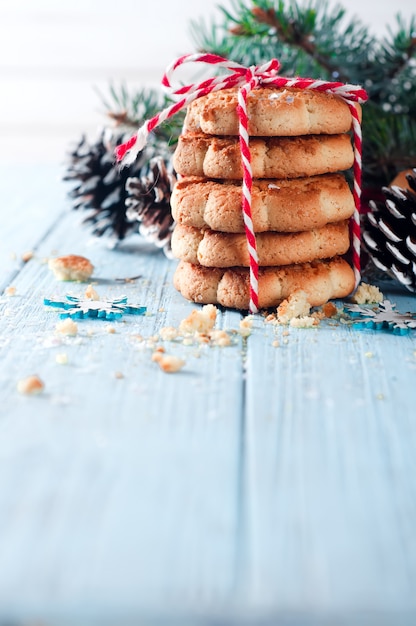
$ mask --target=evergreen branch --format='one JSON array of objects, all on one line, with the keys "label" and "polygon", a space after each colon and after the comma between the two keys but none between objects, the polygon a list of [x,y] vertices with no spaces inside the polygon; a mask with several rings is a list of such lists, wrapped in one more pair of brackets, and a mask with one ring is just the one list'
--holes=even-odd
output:
[{"label": "evergreen branch", "polygon": [[277,57],[281,63],[281,73],[314,76],[331,80],[335,79],[350,83],[359,82],[357,76],[365,78],[371,74],[368,60],[374,53],[374,39],[370,37],[366,28],[355,18],[344,24],[345,10],[338,5],[330,9],[326,0],[314,6],[312,0],[302,7],[298,1],[272,0],[234,0],[231,11],[222,10],[224,20],[221,24],[214,24],[209,31],[200,24],[191,23],[194,38],[200,51],[216,52],[247,65],[265,61],[272,57]]},{"label": "evergreen branch", "polygon": [[[311,33],[304,33],[299,27],[299,22],[292,18],[288,20],[286,24],[283,23],[276,10],[271,7],[265,9],[255,5],[251,11],[254,19],[261,23],[267,24],[275,31],[280,41],[285,44],[296,46],[302,50],[311,57],[325,70],[330,74],[337,73],[340,80],[346,80],[339,67],[332,63],[329,57],[321,53],[315,43],[315,39]],[[314,27],[316,14],[312,9],[308,8],[307,11],[309,19],[311,32]]]},{"label": "evergreen branch", "polygon": [[[110,83],[108,96],[104,96],[97,88],[96,90],[105,109],[106,114],[113,122],[115,126],[119,126],[126,130],[135,130],[139,127],[147,120],[153,117],[171,103],[170,99],[159,90],[142,88],[135,92],[130,92],[124,84],[117,87]],[[179,114],[175,118],[171,118],[159,126],[153,133],[156,140],[172,145],[176,142],[182,127],[184,116]]]},{"label": "evergreen branch", "polygon": [[416,18],[413,17],[407,30],[401,15],[397,15],[396,19],[399,28],[398,33],[394,35],[391,28],[387,27],[392,42],[384,41],[384,56],[385,60],[390,66],[388,77],[391,81],[398,76],[408,65],[411,59],[416,56]]}]

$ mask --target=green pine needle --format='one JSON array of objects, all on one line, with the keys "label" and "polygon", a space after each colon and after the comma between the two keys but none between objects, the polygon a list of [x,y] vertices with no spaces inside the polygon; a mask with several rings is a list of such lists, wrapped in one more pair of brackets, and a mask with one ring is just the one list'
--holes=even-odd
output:
[{"label": "green pine needle", "polygon": [[230,10],[221,9],[222,21],[208,25],[196,20],[190,24],[191,35],[199,51],[216,53],[247,66],[260,64],[276,56],[281,64],[281,75],[296,75],[363,85],[371,98],[363,108],[363,177],[365,186],[380,187],[388,183],[403,168],[416,166],[416,17],[406,19],[398,15],[394,23],[389,25],[387,35],[380,40],[371,35],[368,27],[357,18],[348,16],[345,8],[339,4],[331,8],[327,1],[309,0],[303,2],[295,0],[232,0]]}]

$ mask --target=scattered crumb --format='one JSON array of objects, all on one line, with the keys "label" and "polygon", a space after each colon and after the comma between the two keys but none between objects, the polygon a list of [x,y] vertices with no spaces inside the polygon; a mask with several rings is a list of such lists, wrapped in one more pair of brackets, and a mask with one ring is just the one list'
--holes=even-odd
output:
[{"label": "scattered crumb", "polygon": [[244,337],[248,337],[251,333],[252,331],[253,321],[253,316],[249,315],[248,315],[240,321],[239,328],[240,326],[239,330],[240,334]]},{"label": "scattered crumb", "polygon": [[164,341],[174,341],[180,339],[182,344],[187,346],[196,343],[223,347],[231,345],[231,338],[230,333],[224,330],[218,330],[214,329],[217,313],[217,309],[212,305],[206,305],[200,310],[193,310],[189,316],[180,322],[178,329],[171,326],[160,329],[159,334],[160,339]]},{"label": "scattered crumb", "polygon": [[363,304],[378,303],[382,302],[384,298],[383,294],[377,286],[366,284],[368,283],[361,283],[358,287],[356,291],[351,298],[352,302],[359,304]]},{"label": "scattered crumb", "polygon": [[77,335],[78,331],[78,325],[70,318],[66,318],[56,324],[56,331],[64,335],[73,336]]},{"label": "scattered crumb", "polygon": [[86,288],[85,293],[85,298],[95,301],[99,301],[100,299],[100,297],[96,290],[95,290],[91,284]]},{"label": "scattered crumb", "polygon": [[123,373],[119,371],[115,371],[117,372],[114,372],[114,377],[117,379],[123,379],[124,377]]},{"label": "scattered crumb", "polygon": [[288,324],[291,319],[304,317],[309,315],[311,307],[308,301],[306,292],[302,290],[295,290],[291,295],[278,306],[277,311],[277,319],[280,324]]},{"label": "scattered crumb", "polygon": [[171,326],[167,327],[160,328],[159,335],[162,340],[168,341],[172,341],[177,338],[179,333],[177,329]]},{"label": "scattered crumb", "polygon": [[155,347],[155,353],[165,353],[166,351],[164,347],[160,345]]},{"label": "scattered crumb", "polygon": [[72,255],[65,256],[49,259],[48,264],[49,269],[51,269],[58,280],[65,281],[78,281],[85,282],[91,277],[94,267],[88,259],[82,256]]},{"label": "scattered crumb", "polygon": [[267,323],[276,323],[276,315],[273,313],[266,315],[264,322],[265,321]]},{"label": "scattered crumb", "polygon": [[66,353],[58,353],[55,358],[57,364],[64,365],[68,363],[68,357]]},{"label": "scattered crumb", "polygon": [[33,251],[25,251],[21,256],[22,261],[25,263],[32,259],[34,255]]},{"label": "scattered crumb", "polygon": [[326,318],[330,318],[335,316],[337,314],[338,310],[336,306],[331,302],[328,302],[322,306],[322,310]]},{"label": "scattered crumb", "polygon": [[11,297],[16,295],[17,290],[15,286],[10,286],[6,288],[4,292],[7,297]]},{"label": "scattered crumb", "polygon": [[367,352],[363,355],[367,358],[373,358],[374,354],[373,352],[369,351]]},{"label": "scattered crumb", "polygon": [[161,370],[167,373],[174,373],[182,369],[186,362],[182,359],[178,357],[171,355],[164,355],[157,351],[152,354],[152,361],[157,362]]},{"label": "scattered crumb", "polygon": [[327,317],[322,309],[321,310],[317,310],[312,312],[309,316],[317,320],[318,325],[320,322],[321,321]]},{"label": "scattered crumb", "polygon": [[290,335],[289,330],[286,330],[282,332],[282,336],[286,337]]},{"label": "scattered crumb", "polygon": [[210,343],[210,336],[206,333],[195,333],[195,338],[198,343],[206,344]]},{"label": "scattered crumb", "polygon": [[229,334],[224,330],[212,330],[209,335],[210,341],[215,345],[221,347],[226,347],[231,345],[231,339]]},{"label": "scattered crumb", "polygon": [[280,347],[280,342],[278,340],[274,340],[272,343],[272,346],[276,348],[279,347]]},{"label": "scattered crumb", "polygon": [[17,389],[19,393],[27,395],[33,395],[41,393],[44,389],[44,384],[40,378],[36,375],[32,375],[18,381],[17,385]]},{"label": "scattered crumb", "polygon": [[206,333],[213,329],[216,321],[217,309],[213,304],[208,304],[203,306],[201,310],[194,309],[187,318],[181,321],[179,328],[179,332],[182,334],[191,334],[195,332]]},{"label": "scattered crumb", "polygon": [[107,325],[106,325],[105,329],[108,334],[115,334],[116,332],[116,330],[114,326],[109,324]]},{"label": "scattered crumb", "polygon": [[314,317],[310,316],[303,316],[301,317],[295,317],[291,318],[289,323],[291,327],[302,328],[310,328],[319,325],[320,321]]}]

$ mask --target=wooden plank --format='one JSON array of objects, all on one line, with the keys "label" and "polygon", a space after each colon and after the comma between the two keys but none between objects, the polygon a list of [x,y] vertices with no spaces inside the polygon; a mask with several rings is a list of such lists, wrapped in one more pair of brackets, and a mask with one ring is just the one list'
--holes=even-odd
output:
[{"label": "wooden plank", "polygon": [[[415,459],[416,443],[415,404],[416,338],[414,333],[402,337],[379,331],[357,331],[343,325],[327,324],[316,329],[289,329],[287,337],[283,329],[260,324],[259,331],[250,338],[247,359],[247,386],[245,442],[245,556],[247,597],[258,619],[265,614],[277,616],[290,615],[304,625],[317,617],[319,624],[341,619],[343,624],[358,624],[366,616],[373,623],[413,623],[416,615],[416,544],[414,540],[416,517],[416,484]],[[414,299],[393,288],[391,298],[402,312],[415,310]],[[280,344],[277,348],[271,345],[277,338]]]},{"label": "wooden plank", "polygon": [[[78,226],[80,216],[66,208],[60,218],[62,185],[40,169],[23,190],[15,185],[21,178],[8,176],[3,199],[21,221],[20,230],[7,218],[4,242],[37,249],[33,259],[19,268],[13,279],[18,295],[0,299],[0,622],[28,623],[36,618],[51,624],[115,624],[142,621],[151,624],[276,624],[360,624],[375,618],[378,624],[414,624],[416,571],[414,454],[416,442],[413,383],[416,366],[415,334],[404,337],[327,325],[315,330],[277,330],[281,346],[274,348],[275,330],[259,317],[245,348],[240,339],[230,348],[165,344],[168,351],[186,358],[187,365],[178,375],[164,375],[151,360],[152,348],[136,336],[150,337],[167,325],[176,326],[194,307],[172,289],[173,264],[134,237],[112,251],[102,241],[92,242],[88,231]],[[63,297],[68,290],[82,295],[85,285],[58,283],[42,260],[52,254],[79,253],[89,257],[95,265],[94,286],[102,296],[127,295],[130,302],[149,306],[148,317],[127,317],[112,325],[116,332],[110,334],[104,321],[80,320],[78,337],[65,338],[55,332],[58,313],[44,309],[43,297]],[[16,393],[16,381],[35,372],[46,382],[44,395],[26,398]],[[240,314],[221,311],[219,326],[238,329]],[[414,299],[390,291],[400,310],[414,310]],[[141,279],[123,285],[115,279],[139,274]],[[67,353],[68,365],[57,365],[56,355]],[[24,220],[25,213],[38,213],[39,220]]]},{"label": "wooden plank", "polygon": [[[86,615],[102,620],[132,615],[189,613],[215,610],[233,593],[239,536],[239,473],[241,439],[242,365],[241,338],[230,348],[168,344],[167,351],[186,357],[187,364],[179,374],[165,375],[151,359],[152,350],[136,336],[151,337],[167,324],[176,326],[194,307],[172,289],[173,264],[159,252],[144,253],[143,244],[132,239],[118,249],[110,250],[101,242],[91,245],[89,233],[78,226],[79,215],[68,212],[40,242],[35,258],[24,266],[14,280],[18,295],[0,302],[0,395],[0,462],[0,620],[33,618],[75,620]],[[114,322],[115,334],[107,333],[105,320],[80,320],[78,337],[66,338],[54,333],[58,314],[43,307],[43,297],[62,296],[69,290],[82,294],[86,286],[58,283],[41,259],[53,251],[58,254],[75,252],[89,257],[96,267],[94,286],[102,296],[128,295],[129,302],[148,305],[149,315]],[[17,395],[16,381],[33,372],[45,380],[45,393],[34,398]],[[226,311],[220,314],[219,325],[238,329],[240,314]],[[142,274],[136,282],[121,284],[114,278]],[[66,352],[69,364],[57,365],[55,357]]]},{"label": "wooden plank", "polygon": [[62,183],[58,183],[60,171],[57,166],[39,166],[34,165],[29,168],[22,165],[2,166],[0,177],[0,194],[2,210],[2,223],[0,231],[0,293],[12,282],[23,266],[22,256],[27,252],[37,253],[37,249],[42,239],[61,214],[68,211],[68,207],[65,197],[67,191]]}]

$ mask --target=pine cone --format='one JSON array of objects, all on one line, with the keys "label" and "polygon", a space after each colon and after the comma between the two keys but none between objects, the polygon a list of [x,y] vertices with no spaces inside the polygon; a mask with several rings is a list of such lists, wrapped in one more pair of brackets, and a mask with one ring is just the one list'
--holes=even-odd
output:
[{"label": "pine cone", "polygon": [[363,228],[362,238],[366,249],[375,266],[382,271],[394,277],[410,291],[416,292],[416,168],[406,176],[409,187],[405,188],[395,186],[382,188],[385,199],[384,203],[370,201],[370,211],[364,215],[362,224]]},{"label": "pine cone", "polygon": [[139,222],[139,231],[147,240],[152,241],[155,245],[164,249],[165,254],[170,257],[170,242],[174,223],[170,206],[170,199],[175,179],[170,161],[158,155],[149,161],[149,172],[139,177],[135,176],[129,177],[126,182],[126,190],[127,194],[126,203],[128,220],[135,223]]},{"label": "pine cone", "polygon": [[64,180],[74,182],[74,186],[68,195],[73,199],[73,208],[89,210],[88,216],[82,221],[93,226],[92,231],[95,236],[110,234],[121,240],[130,232],[137,231],[137,224],[129,221],[126,215],[125,201],[127,196],[125,184],[128,177],[140,175],[157,150],[156,146],[150,145],[146,147],[135,162],[129,167],[121,168],[115,163],[114,152],[115,148],[127,138],[126,133],[106,128],[100,134],[97,140],[92,144],[83,135],[79,142],[69,154]]}]

